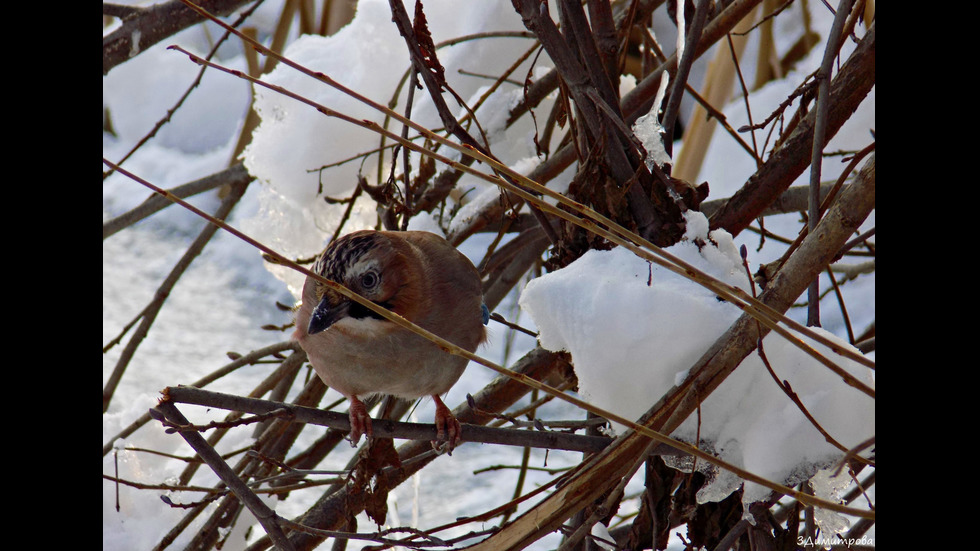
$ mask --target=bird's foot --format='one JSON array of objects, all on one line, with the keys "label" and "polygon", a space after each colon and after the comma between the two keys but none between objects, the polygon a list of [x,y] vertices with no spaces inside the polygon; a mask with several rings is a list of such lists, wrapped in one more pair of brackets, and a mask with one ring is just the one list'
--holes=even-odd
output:
[{"label": "bird's foot", "polygon": [[432,395],[436,405],[435,419],[435,423],[437,430],[437,438],[439,442],[446,442],[448,445],[448,451],[450,454],[455,447],[461,443],[461,425],[449,409],[437,395]]},{"label": "bird's foot", "polygon": [[370,417],[369,417],[366,406],[357,397],[350,397],[349,417],[351,429],[347,439],[351,442],[352,448],[356,446],[362,435],[366,435],[368,439],[373,438],[373,431]]}]

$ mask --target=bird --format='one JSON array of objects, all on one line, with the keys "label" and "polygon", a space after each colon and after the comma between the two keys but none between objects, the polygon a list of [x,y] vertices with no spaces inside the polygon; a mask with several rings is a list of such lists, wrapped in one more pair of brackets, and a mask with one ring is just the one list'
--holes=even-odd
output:
[{"label": "bird", "polygon": [[[461,426],[441,398],[460,378],[469,360],[447,352],[429,340],[389,320],[308,275],[295,318],[293,338],[307,354],[310,364],[325,384],[343,394],[350,402],[349,414],[351,429],[348,439],[355,446],[363,435],[373,438],[371,420],[361,399],[379,393],[410,399],[429,396],[434,400],[437,440],[448,441],[450,451],[461,442]],[[471,353],[485,341],[489,312],[484,302],[480,274],[468,258],[442,237],[426,231],[391,231],[361,230],[346,235],[329,243],[313,264],[313,272],[350,290]]]}]

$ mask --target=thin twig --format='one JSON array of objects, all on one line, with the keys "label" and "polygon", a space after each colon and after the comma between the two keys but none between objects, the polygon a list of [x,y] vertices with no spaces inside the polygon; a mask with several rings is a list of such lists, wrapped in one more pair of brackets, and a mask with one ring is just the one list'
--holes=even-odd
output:
[{"label": "thin twig", "polygon": [[831,284],[831,288],[836,296],[842,317],[848,337],[848,341],[853,345],[855,342],[855,337],[846,305],[833,269],[829,266],[826,272]]},{"label": "thin twig", "polygon": [[[814,230],[819,222],[821,201],[819,195],[824,146],[828,138],[827,134],[831,73],[841,40],[841,33],[854,0],[840,0],[833,24],[825,48],[824,57],[816,76],[818,89],[810,172],[810,198],[808,226],[809,231]],[[820,326],[819,292],[819,279],[814,279],[808,289],[808,326]]]}]

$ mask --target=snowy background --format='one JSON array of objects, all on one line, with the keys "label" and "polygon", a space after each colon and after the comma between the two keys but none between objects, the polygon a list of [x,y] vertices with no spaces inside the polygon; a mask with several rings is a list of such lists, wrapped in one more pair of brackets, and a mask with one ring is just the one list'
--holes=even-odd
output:
[{"label": "snowy background", "polygon": [[[706,290],[621,250],[590,252],[573,265],[520,287],[496,310],[510,320],[540,330],[542,347],[572,352],[584,399],[631,419],[644,413],[739,314]],[[176,287],[122,380],[103,422],[103,443],[154,405],[163,387],[191,383],[227,363],[226,351],[244,353],[283,340],[289,335],[259,328],[291,321],[274,303],[292,304],[301,279],[289,271],[269,269],[254,249],[228,234],[219,234]],[[378,136],[319,114],[293,100],[259,88],[255,108],[263,120],[243,158],[256,178],[229,222],[287,256],[305,257],[320,251],[339,220],[342,208],[317,200],[317,190],[332,198],[349,195],[362,164],[357,160],[318,174],[316,168],[377,148]],[[778,481],[835,457],[832,450],[773,383],[759,361],[750,358],[703,407],[701,433],[726,460]],[[250,97],[246,82],[210,70],[199,88],[160,134],[125,163],[126,169],[167,189],[228,168]],[[204,223],[188,212],[173,207],[103,241],[103,343],[109,342],[139,313]],[[389,524],[427,528],[460,516],[480,513],[511,498],[517,474],[513,469],[474,474],[479,469],[520,463],[520,449],[465,445],[450,457],[443,457],[393,493]],[[164,114],[197,74],[197,66],[165,46],[176,43],[202,54],[217,27],[196,27],[170,39],[111,71],[103,80],[103,100],[116,134],[103,133],[103,157],[117,161]],[[296,37],[285,52],[290,59],[326,74],[379,102],[387,103],[408,65],[403,42],[393,25],[387,1],[361,0],[355,21],[333,37]],[[765,342],[768,358],[827,429],[847,447],[875,434],[874,401],[851,389],[776,336]],[[150,549],[184,514],[162,503],[159,492],[120,487],[117,512],[116,485],[103,481],[103,549]],[[488,81],[460,75],[457,69],[478,65],[480,74],[498,74],[532,44],[525,38],[475,40],[439,52],[456,92],[475,103]],[[758,251],[758,237],[746,231],[736,239],[718,231],[704,250],[682,241],[672,252],[721,280],[747,288],[737,246],[747,244],[752,269],[779,256],[782,247],[770,241]],[[425,9],[435,41],[488,30],[525,30],[509,2],[429,2]],[[184,465],[157,456],[120,449],[126,446],[190,455],[184,441],[152,424],[117,445],[119,477],[147,483],[169,481]],[[488,100],[478,113],[499,158],[526,173],[536,162],[528,123],[501,131],[502,114],[520,95],[520,88],[510,85]],[[709,181],[712,199],[730,196],[755,169],[754,161],[717,132],[698,182]],[[320,83],[281,66],[265,79],[344,113],[380,121],[382,117]],[[771,83],[750,96],[755,114],[768,114],[819,62],[823,52],[818,47],[783,80]],[[873,273],[843,287],[852,325],[859,331],[875,321],[875,277]],[[103,185],[103,221],[129,210],[149,196],[145,188],[117,174]],[[478,353],[507,366],[536,344],[532,338],[492,323],[490,343]],[[871,141],[875,112],[874,91],[827,150],[859,149]],[[270,369],[261,365],[243,369],[210,385],[209,390],[246,395]],[[452,407],[494,379],[491,371],[473,363],[445,400]],[[577,464],[579,454],[534,452],[531,465],[553,468]],[[308,491],[276,505],[287,519],[303,512],[318,496]],[[474,204],[496,194],[488,183],[465,177],[459,184]],[[441,126],[429,102],[418,97],[412,118],[433,129]],[[347,229],[373,226],[376,210],[366,201],[358,205]],[[768,229],[795,236],[797,214],[767,218]],[[825,306],[822,319],[828,335],[845,335],[838,310]],[[492,237],[476,235],[460,247],[476,263]],[[226,67],[244,69],[240,46],[227,45],[218,59]],[[582,412],[559,402],[540,414],[549,418],[580,418]],[[746,122],[743,103],[736,100],[725,112],[735,129]],[[721,499],[738,483],[723,477],[704,497]],[[103,354],[103,384],[119,359],[120,345]],[[417,218],[412,226],[438,232],[454,221]],[[792,17],[778,18],[777,37],[793,40]],[[689,220],[689,236],[706,238],[706,223],[695,215]],[[832,20],[824,8],[814,8],[814,22],[823,33]],[[873,373],[841,361],[851,372],[874,388]],[[208,212],[221,202],[212,193],[192,200]],[[841,162],[836,157],[825,162],[825,181],[840,173]],[[420,420],[432,419],[431,401],[422,401],[413,414]],[[194,422],[223,417],[223,412],[189,411]],[[257,21],[272,21],[278,8],[271,2],[260,10]],[[324,469],[342,467],[348,457],[333,453]],[[103,474],[115,474],[114,453],[103,459]],[[245,435],[221,446],[232,450],[248,444]],[[532,473],[526,492],[551,476]],[[534,548],[549,549],[559,540],[553,534]],[[244,534],[237,534],[228,543],[231,550],[243,546]],[[550,184],[558,189],[569,181],[570,172]],[[746,498],[759,498],[761,489],[747,487]],[[196,496],[169,495],[175,501],[194,501]],[[526,65],[514,73],[519,81],[528,71]],[[692,436],[692,429],[684,426],[677,435]],[[195,531],[187,530],[175,549]]]}]

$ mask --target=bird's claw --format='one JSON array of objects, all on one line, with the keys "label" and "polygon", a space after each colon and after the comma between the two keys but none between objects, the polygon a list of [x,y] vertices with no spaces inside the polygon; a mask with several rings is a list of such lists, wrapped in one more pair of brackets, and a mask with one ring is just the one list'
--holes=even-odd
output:
[{"label": "bird's claw", "polygon": [[452,450],[461,443],[461,425],[445,404],[441,400],[438,396],[434,396],[436,408],[435,417],[435,423],[437,431],[437,442],[433,442],[434,447],[439,442],[445,442],[448,446],[448,453],[451,454]]},{"label": "bird's claw", "polygon": [[353,447],[356,447],[362,435],[366,435],[368,439],[373,438],[373,432],[371,420],[364,404],[356,398],[352,398],[349,413],[349,417],[351,429],[348,436],[348,439]]}]

